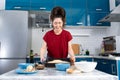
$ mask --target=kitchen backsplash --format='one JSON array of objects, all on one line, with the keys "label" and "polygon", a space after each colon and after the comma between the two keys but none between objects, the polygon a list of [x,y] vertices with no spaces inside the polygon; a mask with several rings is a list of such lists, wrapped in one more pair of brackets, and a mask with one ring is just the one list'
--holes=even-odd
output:
[{"label": "kitchen backsplash", "polygon": [[[118,35],[120,34],[119,29],[120,31],[120,23],[116,22],[112,22],[111,24],[112,26],[108,28],[75,28],[77,29],[73,28],[66,28],[66,30],[70,31],[73,36],[73,42],[71,43],[76,43],[82,45],[83,50],[84,49],[83,53],[85,53],[86,48],[87,49],[90,51],[90,55],[98,55],[100,52],[100,47],[102,40],[103,37],[113,35]],[[47,32],[46,31],[50,30],[50,27],[49,29],[47,28],[43,30],[40,28],[33,28],[32,31],[32,43],[31,41],[32,45],[32,49],[34,50],[34,53],[38,53],[39,54],[42,43],[42,39],[43,35]]]}]

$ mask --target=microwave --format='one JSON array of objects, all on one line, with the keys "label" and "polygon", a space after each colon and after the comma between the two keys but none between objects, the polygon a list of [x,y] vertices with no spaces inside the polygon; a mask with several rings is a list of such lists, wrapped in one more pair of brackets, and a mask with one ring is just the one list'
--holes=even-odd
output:
[{"label": "microwave", "polygon": [[103,39],[104,51],[108,53],[120,53],[120,36],[110,36],[108,37],[103,37]]}]

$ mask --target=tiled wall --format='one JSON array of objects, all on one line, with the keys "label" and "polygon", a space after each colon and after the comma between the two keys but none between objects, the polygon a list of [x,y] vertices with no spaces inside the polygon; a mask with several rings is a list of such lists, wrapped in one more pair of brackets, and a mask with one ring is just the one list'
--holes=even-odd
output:
[{"label": "tiled wall", "polygon": [[[89,49],[91,55],[98,55],[96,54],[100,53],[100,48],[101,42],[103,37],[108,36],[115,35],[119,35],[120,37],[120,23],[116,22],[111,23],[112,26],[108,28],[78,28],[80,29],[76,28],[77,29],[73,28],[69,29],[67,28],[66,30],[70,31],[73,36],[73,43],[76,43],[81,44],[84,50]],[[41,28],[33,28],[32,31],[32,43],[31,41],[32,45],[32,49],[34,50],[34,53],[38,53],[40,52],[40,48],[42,44],[42,38],[45,32],[49,30],[50,29],[44,29],[44,31],[43,33]]]}]

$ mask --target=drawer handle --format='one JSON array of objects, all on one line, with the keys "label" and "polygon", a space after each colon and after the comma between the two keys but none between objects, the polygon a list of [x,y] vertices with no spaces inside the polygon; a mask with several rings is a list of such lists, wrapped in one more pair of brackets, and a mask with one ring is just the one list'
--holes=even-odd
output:
[{"label": "drawer handle", "polygon": [[47,8],[43,7],[40,7],[40,10],[45,10]]},{"label": "drawer handle", "polygon": [[15,6],[14,9],[21,9],[21,7],[17,6]]},{"label": "drawer handle", "polygon": [[102,9],[96,9],[96,11],[102,11]]},{"label": "drawer handle", "polygon": [[84,24],[82,22],[77,22],[76,24],[80,25]]},{"label": "drawer handle", "polygon": [[112,73],[115,74],[116,70],[115,72],[115,65],[113,64],[111,65],[112,69]]},{"label": "drawer handle", "polygon": [[103,23],[96,23],[97,25],[101,25]]},{"label": "drawer handle", "polygon": [[104,64],[106,64],[106,62],[101,62]]}]

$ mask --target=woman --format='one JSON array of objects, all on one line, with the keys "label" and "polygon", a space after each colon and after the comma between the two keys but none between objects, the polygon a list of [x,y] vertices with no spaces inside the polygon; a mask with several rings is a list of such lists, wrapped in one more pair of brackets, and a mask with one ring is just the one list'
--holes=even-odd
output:
[{"label": "woman", "polygon": [[53,58],[52,59],[67,58],[68,56],[68,52],[70,56],[70,58],[74,61],[75,61],[75,57],[73,52],[71,44],[72,38],[71,34],[67,31],[63,29],[65,25],[65,21],[66,13],[64,9],[60,7],[55,7],[51,12],[50,18],[51,20],[53,29],[49,31],[44,35],[43,40],[43,42],[40,52],[41,63],[42,62],[46,59],[44,57],[46,49],[47,49],[47,59]]}]

